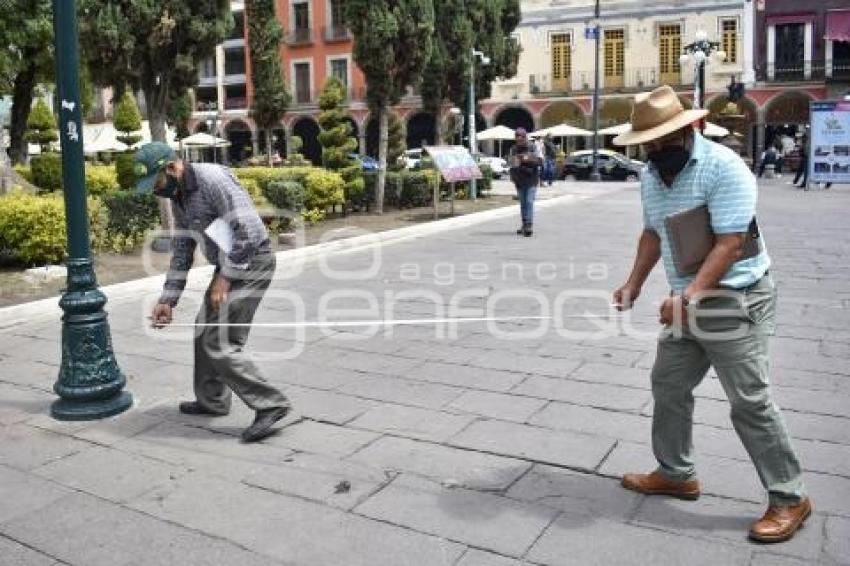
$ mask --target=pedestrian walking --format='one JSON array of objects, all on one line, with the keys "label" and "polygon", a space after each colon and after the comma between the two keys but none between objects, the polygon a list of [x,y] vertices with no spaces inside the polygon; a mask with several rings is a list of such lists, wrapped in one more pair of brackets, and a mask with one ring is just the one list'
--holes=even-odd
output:
[{"label": "pedestrian walking", "polygon": [[[633,269],[626,283],[614,293],[614,301],[622,311],[632,307],[653,267],[662,259],[671,292],[660,308],[661,331],[651,378],[653,400],[652,447],[659,468],[648,474],[628,473],[621,479],[624,488],[650,495],[667,495],[692,501],[701,495],[692,454],[693,390],[713,366],[730,402],[732,424],[746,449],[770,498],[766,513],[749,530],[750,539],[762,542],[780,542],[791,538],[813,510],[803,484],[800,465],[778,407],[773,402],[768,376],[768,340],[774,326],[776,291],[768,271],[771,262],[755,222],[756,181],[740,157],[726,147],[706,141],[692,125],[707,114],[707,110],[684,110],[675,92],[668,85],[635,97],[630,130],[614,139],[616,145],[643,145],[650,165],[640,181],[644,224]],[[696,235],[704,255],[700,258],[678,235]],[[700,233],[699,217],[705,219],[704,238]],[[684,260],[695,261],[697,267],[688,269]],[[683,212],[691,221],[679,224]]]},{"label": "pedestrian walking", "polygon": [[515,132],[515,143],[509,152],[510,178],[515,185],[519,201],[522,225],[517,231],[518,235],[529,237],[533,235],[534,210],[534,203],[539,182],[539,173],[542,162],[542,157],[535,144],[529,142],[527,132],[524,128],[517,128]]},{"label": "pedestrian walking", "polygon": [[800,147],[800,159],[797,171],[792,183],[799,188],[805,188],[807,183],[808,175],[808,138],[804,135],[801,140]]},{"label": "pedestrian walking", "polygon": [[242,432],[244,442],[257,441],[271,434],[273,425],[289,412],[290,404],[286,396],[264,379],[245,348],[254,314],[274,275],[276,258],[271,251],[267,232],[248,194],[228,169],[220,165],[187,163],[177,157],[174,151],[165,143],[149,143],[136,153],[135,168],[138,192],[153,192],[157,197],[172,199],[175,233],[172,240],[173,254],[161,297],[152,314],[152,325],[159,329],[172,322],[172,312],[180,299],[199,242],[208,261],[215,266],[215,274],[206,292],[197,318],[194,342],[194,400],[179,403],[180,412],[191,415],[219,416],[228,414],[233,391],[256,413],[253,423]]},{"label": "pedestrian walking", "polygon": [[758,176],[760,179],[763,175],[767,165],[774,165],[774,170],[777,171],[776,167],[778,162],[778,156],[775,148],[771,145],[762,152],[760,162],[761,160]]},{"label": "pedestrian walking", "polygon": [[555,163],[557,151],[550,134],[547,133],[543,141],[543,155],[544,159],[543,172],[543,180],[548,183],[548,186],[552,186],[555,176]]}]

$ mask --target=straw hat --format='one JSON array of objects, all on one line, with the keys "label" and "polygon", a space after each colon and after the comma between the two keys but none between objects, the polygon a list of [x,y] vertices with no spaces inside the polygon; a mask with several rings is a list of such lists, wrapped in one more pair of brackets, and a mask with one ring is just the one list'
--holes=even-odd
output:
[{"label": "straw hat", "polygon": [[664,85],[648,93],[641,93],[636,95],[631,116],[630,129],[614,138],[613,143],[617,145],[630,145],[641,144],[664,136],[691,124],[704,117],[708,114],[708,110],[702,109],[685,110],[676,94],[671,87]]}]

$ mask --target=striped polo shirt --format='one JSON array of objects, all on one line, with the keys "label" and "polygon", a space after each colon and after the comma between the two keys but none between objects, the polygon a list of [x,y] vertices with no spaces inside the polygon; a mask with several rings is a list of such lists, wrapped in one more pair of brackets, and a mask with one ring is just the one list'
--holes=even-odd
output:
[{"label": "striped polo shirt", "polygon": [[[695,131],[693,149],[689,161],[670,188],[663,182],[654,166],[650,163],[642,176],[641,193],[645,228],[653,231],[660,236],[662,247],[662,257],[669,285],[676,292],[681,292],[694,280],[694,276],[680,276],[675,267],[664,222],[668,216],[704,205],[708,206],[713,230],[716,234],[745,233],[756,211],[757,186],[755,177],[740,157],[729,149],[706,139]],[[758,256],[735,262],[719,283],[722,287],[741,288],[754,284],[765,274],[771,264],[762,235],[761,239],[762,251]]]}]

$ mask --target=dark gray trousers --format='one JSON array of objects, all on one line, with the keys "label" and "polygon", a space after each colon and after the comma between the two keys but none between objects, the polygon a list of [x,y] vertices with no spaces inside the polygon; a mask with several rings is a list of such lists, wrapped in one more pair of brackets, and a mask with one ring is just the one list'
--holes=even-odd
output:
[{"label": "dark gray trousers", "polygon": [[194,391],[199,404],[212,411],[223,414],[229,413],[233,391],[250,409],[259,410],[289,406],[289,401],[283,393],[271,385],[264,379],[245,348],[254,315],[272,279],[275,270],[276,262],[274,254],[266,252],[256,255],[243,279],[233,281],[226,303],[216,312],[211,307],[210,300],[212,282],[205,295],[204,301],[196,320],[197,326],[194,343],[195,358],[194,377]]}]

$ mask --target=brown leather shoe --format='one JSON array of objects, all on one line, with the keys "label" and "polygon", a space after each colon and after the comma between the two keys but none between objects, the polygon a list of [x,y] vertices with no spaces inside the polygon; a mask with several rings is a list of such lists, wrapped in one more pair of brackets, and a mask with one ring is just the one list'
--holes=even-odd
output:
[{"label": "brown leather shoe", "polygon": [[660,471],[657,470],[649,474],[625,474],[622,479],[621,483],[624,488],[641,493],[649,495],[666,495],[685,500],[695,500],[699,498],[700,494],[700,485],[698,480],[676,481],[667,479]]},{"label": "brown leather shoe", "polygon": [[782,542],[790,539],[803,524],[812,512],[812,506],[809,499],[805,498],[796,506],[770,506],[762,518],[752,525],[749,534],[750,539],[764,543]]}]

